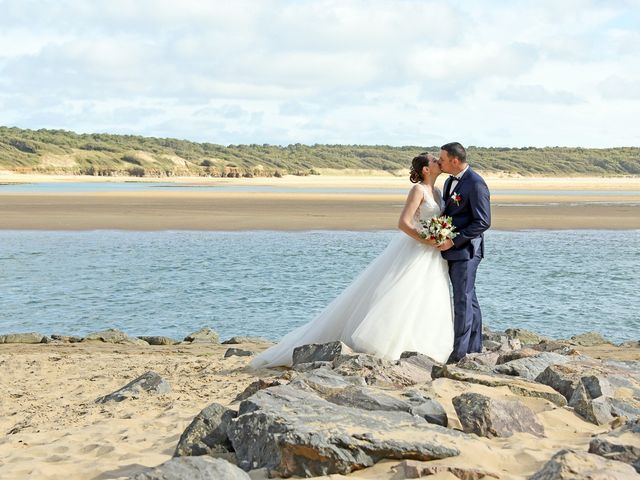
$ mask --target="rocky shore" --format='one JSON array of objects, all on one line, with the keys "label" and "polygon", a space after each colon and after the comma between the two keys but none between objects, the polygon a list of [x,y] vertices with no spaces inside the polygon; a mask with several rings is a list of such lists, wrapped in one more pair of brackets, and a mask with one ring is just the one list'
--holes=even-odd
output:
[{"label": "rocky shore", "polygon": [[640,478],[640,341],[614,345],[596,333],[581,334],[565,340],[552,340],[524,330],[484,331],[484,353],[470,355],[455,365],[443,365],[418,352],[405,352],[398,361],[389,361],[353,351],[340,342],[301,346],[295,351],[293,369],[247,370],[249,358],[270,344],[258,337],[237,337],[221,342],[214,330],[205,328],[180,340],[156,336],[134,337],[113,329],[79,337],[26,333],[0,335],[0,478],[180,479],[354,476],[360,478],[509,479]]}]

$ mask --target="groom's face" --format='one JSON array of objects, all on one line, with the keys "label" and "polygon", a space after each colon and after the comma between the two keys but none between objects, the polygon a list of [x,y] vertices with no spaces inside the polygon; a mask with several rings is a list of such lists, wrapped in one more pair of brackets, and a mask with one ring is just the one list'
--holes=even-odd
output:
[{"label": "groom's face", "polygon": [[454,164],[455,157],[451,157],[446,150],[440,150],[439,161],[440,167],[443,172],[448,173],[454,173],[456,168]]}]

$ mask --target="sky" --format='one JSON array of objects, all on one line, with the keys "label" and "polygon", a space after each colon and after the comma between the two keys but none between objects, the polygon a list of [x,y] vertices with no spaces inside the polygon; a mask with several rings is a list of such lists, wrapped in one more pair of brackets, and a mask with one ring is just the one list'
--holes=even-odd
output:
[{"label": "sky", "polygon": [[640,146],[640,0],[435,0],[297,0],[293,1],[113,0],[0,0],[0,125],[34,129],[49,128],[88,133],[112,133],[177,138],[222,144],[371,144],[431,146],[457,140],[466,145],[508,147],[578,146],[583,147]]}]

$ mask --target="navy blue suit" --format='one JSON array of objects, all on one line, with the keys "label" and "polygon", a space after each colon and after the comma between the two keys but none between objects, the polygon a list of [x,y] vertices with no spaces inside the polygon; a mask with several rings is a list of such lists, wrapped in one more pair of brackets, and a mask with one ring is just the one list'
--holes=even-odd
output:
[{"label": "navy blue suit", "polygon": [[[469,167],[455,187],[455,191],[451,191],[452,177],[445,182],[443,195],[446,203],[443,215],[451,216],[455,227],[459,235],[453,239],[454,247],[441,253],[449,265],[449,275],[453,289],[454,303],[454,327],[455,337],[453,351],[449,360],[457,361],[469,353],[482,351],[482,316],[475,289],[475,281],[477,269],[481,260],[484,256],[484,233],[489,227],[491,222],[490,201],[490,193],[484,180]],[[460,198],[456,201],[454,194]]]}]

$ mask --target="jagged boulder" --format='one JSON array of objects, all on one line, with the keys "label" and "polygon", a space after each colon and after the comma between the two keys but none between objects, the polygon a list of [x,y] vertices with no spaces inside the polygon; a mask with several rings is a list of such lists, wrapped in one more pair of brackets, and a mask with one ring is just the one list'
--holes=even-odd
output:
[{"label": "jagged boulder", "polygon": [[572,360],[572,358],[561,354],[550,352],[542,352],[534,356],[530,356],[510,361],[496,366],[493,370],[497,373],[508,375],[521,377],[535,381],[538,376],[550,365],[557,365],[566,363]]},{"label": "jagged boulder", "polygon": [[530,348],[542,352],[553,352],[558,353],[564,355],[576,355],[580,353],[572,346],[566,343],[552,340],[544,341],[540,343],[535,345],[531,345]]},{"label": "jagged boulder", "polygon": [[311,344],[299,346],[294,349],[292,357],[292,362],[293,366],[303,363],[334,361],[339,355],[350,355],[354,353],[349,347],[340,341],[321,344]]},{"label": "jagged boulder", "polygon": [[0,335],[0,344],[8,344],[12,343],[27,344],[31,344],[48,343],[48,337],[44,335],[34,332],[30,332],[28,333],[16,333],[12,334]]},{"label": "jagged boulder", "polygon": [[592,369],[588,373],[583,369],[577,368],[573,365],[559,365],[551,365],[546,368],[536,377],[535,381],[542,384],[550,386],[555,390],[560,393],[569,401],[578,385],[583,374],[592,375],[600,373]]},{"label": "jagged boulder", "polygon": [[219,344],[219,335],[213,330],[207,327],[201,329],[188,335],[184,338],[184,342],[195,343],[206,343]]},{"label": "jagged boulder", "polygon": [[229,409],[217,403],[213,403],[205,408],[195,417],[191,423],[182,434],[175,451],[174,456],[188,456],[211,455],[232,452],[233,448],[226,432],[226,426],[231,420],[237,416],[237,412]]},{"label": "jagged boulder", "polygon": [[540,437],[544,437],[544,429],[542,425],[537,419],[534,412],[517,400],[499,400],[481,394],[468,392],[453,398],[453,404],[464,431],[485,437],[510,437],[516,432],[524,432]]},{"label": "jagged boulder", "polygon": [[299,363],[292,366],[292,369],[298,372],[305,372],[321,368],[329,369],[333,368],[333,362],[327,361],[317,361],[311,362]]},{"label": "jagged boulder", "polygon": [[580,383],[574,392],[569,402],[569,406],[573,407],[574,411],[586,420],[597,425],[603,425],[608,423],[613,420],[612,409],[608,397],[602,396],[593,398],[583,383]]},{"label": "jagged boulder", "polygon": [[529,357],[539,355],[540,353],[539,351],[529,347],[524,347],[523,349],[517,350],[501,353],[496,361],[496,365],[500,365],[511,361]]},{"label": "jagged boulder", "polygon": [[492,387],[498,387],[505,386],[517,395],[545,399],[561,407],[567,405],[566,399],[551,387],[534,382],[518,377],[511,377],[494,373],[486,373],[476,372],[459,368],[450,365],[446,365],[441,367],[434,367],[432,374],[434,378],[447,378],[463,382],[474,383]]},{"label": "jagged boulder", "polygon": [[129,383],[120,389],[110,394],[99,397],[94,401],[97,403],[106,403],[111,401],[120,402],[130,398],[135,398],[144,392],[152,394],[165,394],[169,392],[171,388],[168,382],[155,372],[149,371]]},{"label": "jagged boulder", "polygon": [[637,472],[640,473],[640,419],[636,419],[628,422],[621,427],[606,434],[600,435],[591,440],[589,447],[589,453],[596,454],[608,459],[626,463],[634,467]]},{"label": "jagged boulder", "polygon": [[468,354],[458,361],[456,365],[457,367],[471,370],[489,372],[495,366],[500,355],[497,351],[488,351],[481,353],[474,353]]},{"label": "jagged boulder", "polygon": [[425,383],[432,380],[431,373],[433,367],[441,365],[441,363],[426,355],[416,352],[411,352],[407,351],[402,353],[397,365],[405,372],[407,376],[413,379],[415,383]]},{"label": "jagged boulder", "polygon": [[585,452],[565,449],[558,452],[537,472],[528,479],[531,480],[576,480],[580,479],[601,480],[627,480],[638,477],[633,467],[621,462],[613,460],[609,460],[597,455]]},{"label": "jagged boulder", "polygon": [[370,466],[383,458],[429,460],[459,455],[458,445],[462,447],[468,438],[465,434],[430,424],[422,418],[403,412],[376,410],[367,410],[331,403],[314,392],[302,390],[291,385],[284,385],[262,390],[241,403],[237,418],[231,421],[227,430],[237,456],[239,466],[244,469],[267,468],[270,475],[287,476],[297,475],[307,477],[339,473],[344,474]]},{"label": "jagged boulder", "polygon": [[106,343],[121,344],[129,344],[145,346],[150,345],[146,342],[138,338],[128,336],[127,334],[117,329],[108,329],[101,331],[95,332],[88,335],[83,338],[82,342],[93,341],[98,341]]},{"label": "jagged boulder", "polygon": [[512,338],[518,339],[524,345],[528,345],[537,344],[543,341],[549,340],[549,338],[528,330],[520,328],[512,328],[504,330],[506,335]]},{"label": "jagged boulder", "polygon": [[268,379],[259,379],[255,381],[250,384],[240,393],[235,397],[234,402],[245,400],[260,390],[274,386],[286,384],[287,380],[279,378],[270,378]]},{"label": "jagged boulder", "polygon": [[312,390],[321,396],[325,397],[337,394],[348,388],[366,386],[366,382],[362,377],[353,375],[352,376],[344,375],[329,369],[322,368],[298,374],[291,379],[290,385],[301,390]]},{"label": "jagged boulder", "polygon": [[253,356],[254,352],[251,351],[238,348],[228,348],[224,354],[224,358],[227,358],[233,356]]},{"label": "jagged boulder", "polygon": [[484,331],[482,337],[483,348],[487,351],[496,351],[503,352],[522,349],[522,345],[521,341],[502,332]]},{"label": "jagged boulder", "polygon": [[236,466],[225,460],[217,458],[212,458],[205,456],[200,456],[196,457],[175,457],[160,465],[149,469],[143,472],[129,478],[129,480],[207,480],[215,479],[236,480],[251,480],[251,477],[245,472]]},{"label": "jagged boulder", "polygon": [[610,341],[603,337],[600,333],[596,332],[587,332],[578,335],[572,336],[568,343],[575,345],[584,346],[594,346],[607,344],[608,345],[614,345]]},{"label": "jagged boulder", "polygon": [[341,355],[334,359],[333,363],[334,367],[334,371],[343,376],[358,376],[364,378],[367,384],[383,387],[397,388],[400,387],[411,386],[424,380],[425,374],[415,376],[415,369],[411,364],[387,360],[367,354],[354,354],[352,355]]}]

